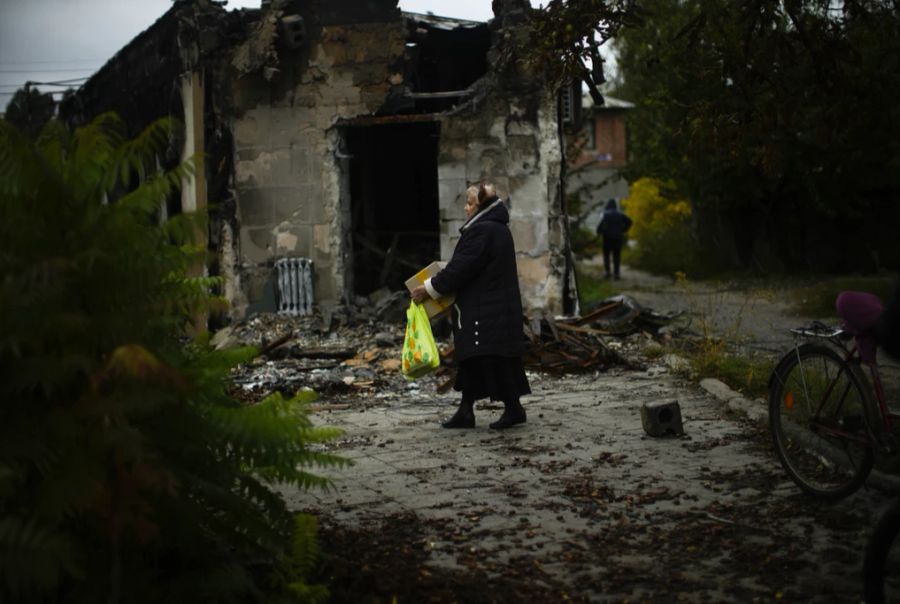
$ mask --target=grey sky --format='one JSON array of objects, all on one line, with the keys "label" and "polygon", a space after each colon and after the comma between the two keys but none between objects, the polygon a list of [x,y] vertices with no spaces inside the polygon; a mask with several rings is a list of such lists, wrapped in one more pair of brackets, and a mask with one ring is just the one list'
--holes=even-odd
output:
[{"label": "grey sky", "polygon": [[[68,81],[75,84],[89,76],[139,33],[148,27],[171,6],[171,0],[0,0],[0,107],[5,107],[12,94],[27,81],[40,82],[55,82]],[[477,20],[492,19],[491,0],[399,0],[401,9],[412,12],[432,12],[438,15]],[[229,0],[227,7],[231,9],[244,7],[259,8],[260,0]],[[37,86],[43,91],[64,91],[62,86]],[[540,0],[531,0],[536,7]]]}]

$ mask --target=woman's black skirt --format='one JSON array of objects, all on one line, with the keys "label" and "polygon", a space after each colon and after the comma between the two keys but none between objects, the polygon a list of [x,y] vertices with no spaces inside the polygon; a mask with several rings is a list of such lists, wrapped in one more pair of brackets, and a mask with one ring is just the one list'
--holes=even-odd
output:
[{"label": "woman's black skirt", "polygon": [[492,400],[507,401],[532,393],[522,363],[521,357],[509,357],[489,355],[472,357],[463,361],[459,364],[454,384],[454,389],[476,400],[488,397]]}]

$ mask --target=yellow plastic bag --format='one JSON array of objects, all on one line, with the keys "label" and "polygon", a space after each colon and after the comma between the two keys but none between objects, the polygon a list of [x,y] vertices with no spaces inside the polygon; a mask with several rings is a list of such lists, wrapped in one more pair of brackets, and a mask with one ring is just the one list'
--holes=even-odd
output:
[{"label": "yellow plastic bag", "polygon": [[413,380],[429,373],[439,366],[440,360],[427,313],[422,305],[411,301],[410,306],[407,311],[407,323],[402,352],[401,371],[408,380]]}]

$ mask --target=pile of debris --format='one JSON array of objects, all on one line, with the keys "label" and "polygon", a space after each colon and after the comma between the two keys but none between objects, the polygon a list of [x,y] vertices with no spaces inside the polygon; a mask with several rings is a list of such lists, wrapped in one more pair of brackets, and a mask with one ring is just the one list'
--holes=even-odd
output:
[{"label": "pile of debris", "polygon": [[526,351],[525,360],[526,367],[551,372],[564,373],[577,371],[605,369],[611,366],[622,366],[631,369],[644,370],[643,365],[626,357],[609,344],[609,337],[621,337],[637,332],[644,332],[656,335],[683,314],[681,313],[663,314],[644,308],[629,296],[620,295],[603,300],[581,318],[550,319],[539,313],[525,320],[525,332],[530,344]]},{"label": "pile of debris", "polygon": [[400,374],[400,348],[405,326],[401,323],[382,325],[370,321],[338,323],[316,314],[301,317],[279,314],[260,314],[217,332],[212,341],[217,348],[230,348],[238,346],[254,346],[259,352],[254,360],[233,370],[231,394],[237,399],[254,402],[276,391],[288,397],[303,388],[310,388],[322,395],[365,395],[386,387],[391,376]]},{"label": "pile of debris", "polygon": [[[311,388],[334,399],[367,397],[381,398],[404,395],[413,385],[405,381],[400,374],[400,361],[405,324],[400,313],[409,297],[392,296],[375,305],[359,304],[353,311],[327,317],[316,314],[301,317],[276,314],[258,315],[220,331],[213,337],[213,345],[222,348],[253,345],[260,352],[253,361],[234,370],[232,378],[232,395],[252,403],[275,391],[288,396],[303,388]],[[528,343],[523,360],[527,369],[555,374],[604,370],[615,366],[644,370],[643,364],[625,355],[624,338],[636,333],[648,337],[658,337],[673,329],[673,322],[681,313],[664,315],[642,307],[631,297],[617,296],[603,301],[580,318],[554,318],[538,313],[524,319],[524,333]],[[448,390],[454,382],[453,344],[447,326],[436,322],[435,330],[443,365],[431,376],[439,393]]]}]

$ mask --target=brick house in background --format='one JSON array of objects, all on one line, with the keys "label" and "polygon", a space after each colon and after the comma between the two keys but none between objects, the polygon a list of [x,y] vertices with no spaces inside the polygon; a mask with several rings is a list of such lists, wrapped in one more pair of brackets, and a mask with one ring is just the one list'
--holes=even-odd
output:
[{"label": "brick house in background", "polygon": [[567,150],[577,149],[578,152],[567,158],[566,192],[569,196],[578,195],[583,209],[593,208],[582,222],[582,228],[595,229],[606,201],[611,198],[620,201],[629,195],[629,186],[622,173],[628,162],[626,120],[627,113],[634,107],[632,103],[604,95],[605,105],[596,107],[589,94],[582,97],[582,111],[579,128],[567,136]]},{"label": "brick house in background", "polygon": [[[485,23],[400,12],[396,0],[272,0],[259,9],[226,10],[222,3],[205,0],[178,0],[158,21],[118,52],[60,109],[64,120],[76,126],[107,110],[120,113],[134,136],[157,117],[176,116],[186,127],[160,162],[167,168],[200,151],[204,163],[177,199],[168,199],[163,214],[209,209],[209,274],[224,276],[233,321],[257,312],[281,310],[285,299],[295,294],[327,315],[381,289],[402,290],[406,278],[434,259],[450,259],[464,221],[463,196],[467,184],[490,177],[509,202],[524,307],[554,314],[575,312],[577,299],[563,198],[562,141],[558,95],[536,74],[527,73],[505,45],[527,27],[528,0],[494,0],[495,18]],[[292,271],[290,289],[286,289],[281,270]]]}]

